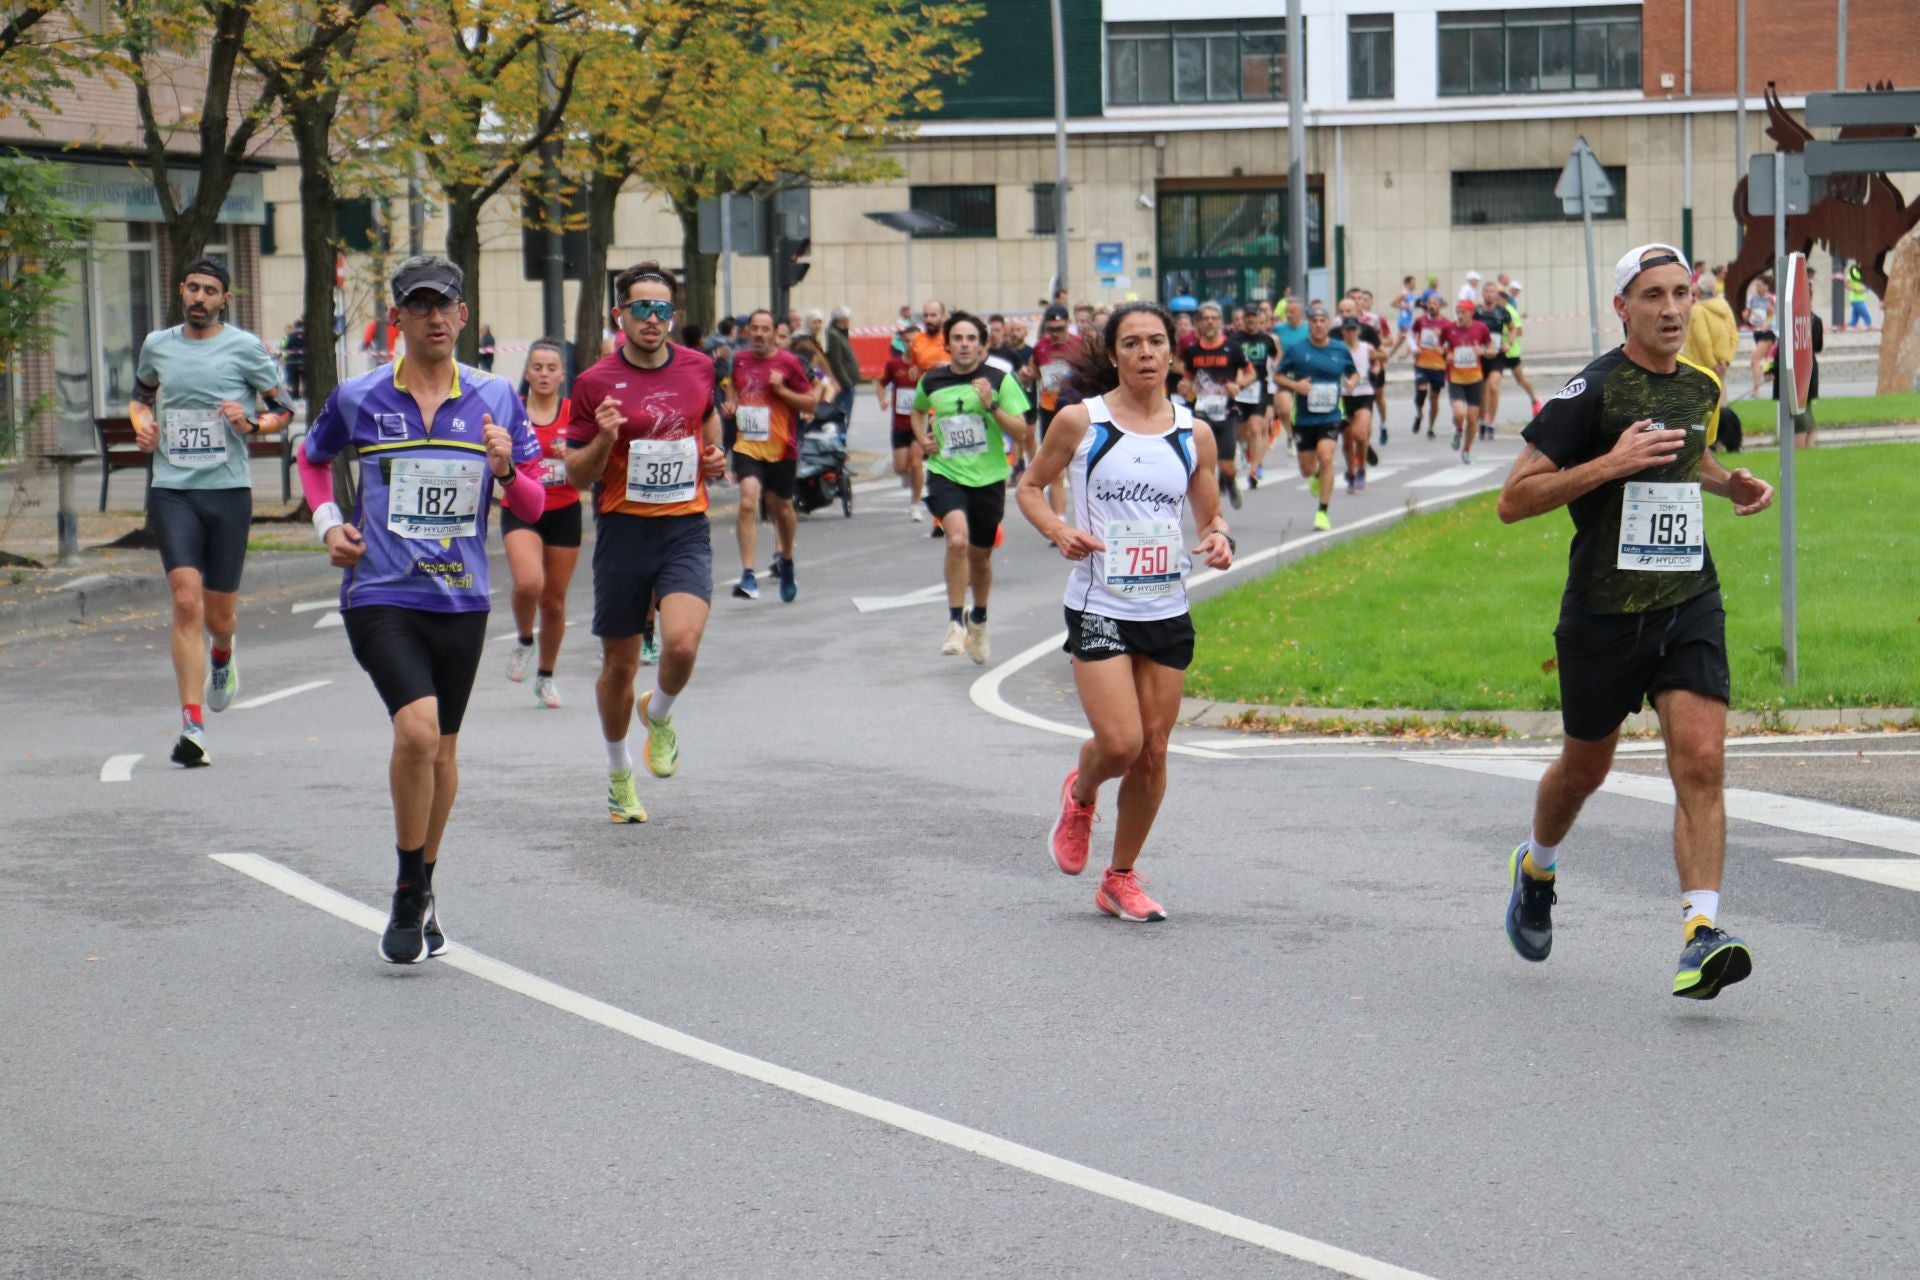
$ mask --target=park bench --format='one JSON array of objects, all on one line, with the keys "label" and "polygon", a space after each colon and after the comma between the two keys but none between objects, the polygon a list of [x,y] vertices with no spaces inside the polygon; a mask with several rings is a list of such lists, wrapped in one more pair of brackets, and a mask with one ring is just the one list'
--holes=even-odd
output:
[{"label": "park bench", "polygon": [[[109,482],[112,472],[119,469],[138,468],[145,472],[147,487],[152,485],[152,454],[140,450],[135,442],[135,434],[130,418],[96,418],[95,423],[102,464],[102,480],[99,504],[100,511],[106,511]],[[305,433],[304,427],[291,426],[286,430],[247,438],[249,458],[274,458],[279,460],[283,501],[290,501],[295,449]],[[147,502],[143,491],[142,509]]]}]

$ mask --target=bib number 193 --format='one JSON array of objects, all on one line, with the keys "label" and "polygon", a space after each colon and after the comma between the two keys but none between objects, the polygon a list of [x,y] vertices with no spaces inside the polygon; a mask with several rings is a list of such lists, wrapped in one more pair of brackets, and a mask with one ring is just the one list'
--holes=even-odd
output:
[{"label": "bib number 193", "polygon": [[1617,567],[1624,570],[1659,572],[1693,572],[1705,567],[1703,507],[1698,483],[1628,482],[1623,493]]}]

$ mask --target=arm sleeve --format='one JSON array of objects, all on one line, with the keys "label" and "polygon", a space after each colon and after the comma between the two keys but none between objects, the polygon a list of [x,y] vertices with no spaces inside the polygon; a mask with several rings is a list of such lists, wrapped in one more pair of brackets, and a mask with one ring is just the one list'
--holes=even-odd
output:
[{"label": "arm sleeve", "polygon": [[310,509],[316,511],[322,506],[334,500],[334,488],[331,468],[327,463],[310,460],[304,448],[295,454],[303,494]]},{"label": "arm sleeve", "polygon": [[520,461],[507,480],[499,483],[505,505],[518,518],[529,523],[537,521],[545,510],[545,490],[535,475],[538,465],[537,461]]}]

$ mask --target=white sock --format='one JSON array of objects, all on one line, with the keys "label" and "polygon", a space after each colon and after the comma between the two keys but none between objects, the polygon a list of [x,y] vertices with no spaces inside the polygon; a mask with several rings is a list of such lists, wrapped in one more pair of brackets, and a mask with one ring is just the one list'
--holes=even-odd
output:
[{"label": "white sock", "polygon": [[1539,841],[1537,837],[1530,834],[1528,855],[1531,859],[1535,868],[1541,871],[1551,871],[1555,869],[1558,845],[1547,845]]},{"label": "white sock", "polygon": [[665,723],[669,718],[677,695],[667,693],[657,682],[648,703],[647,718],[656,723]]},{"label": "white sock", "polygon": [[606,741],[606,747],[609,769],[614,772],[631,771],[633,766],[626,740],[617,741]]},{"label": "white sock", "polygon": [[1683,894],[1683,924],[1697,917],[1705,917],[1709,925],[1713,924],[1717,917],[1720,895],[1718,891],[1698,890],[1685,890]]}]

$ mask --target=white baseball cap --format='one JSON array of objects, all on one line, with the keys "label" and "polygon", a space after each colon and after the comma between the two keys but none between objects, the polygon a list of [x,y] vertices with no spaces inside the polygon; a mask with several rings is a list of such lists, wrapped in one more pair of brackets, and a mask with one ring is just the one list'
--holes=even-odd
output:
[{"label": "white baseball cap", "polygon": [[1508,285],[1507,288],[1510,293],[1520,292],[1524,286],[1519,280],[1511,280]]},{"label": "white baseball cap", "polygon": [[1469,269],[1465,274],[1465,279],[1471,281],[1479,281],[1483,279],[1482,275],[1477,270]]},{"label": "white baseball cap", "polygon": [[[1629,251],[1617,261],[1614,272],[1615,288],[1616,295],[1623,295],[1641,272],[1653,266],[1672,265],[1688,266],[1686,258],[1681,250],[1670,245],[1656,242],[1642,245]],[[1644,261],[1648,254],[1657,251],[1661,255],[1650,262]]]}]

